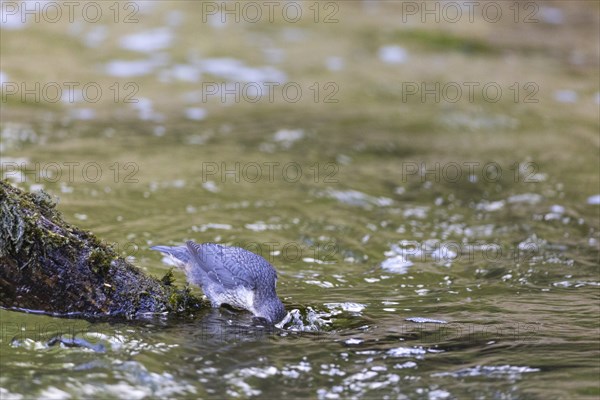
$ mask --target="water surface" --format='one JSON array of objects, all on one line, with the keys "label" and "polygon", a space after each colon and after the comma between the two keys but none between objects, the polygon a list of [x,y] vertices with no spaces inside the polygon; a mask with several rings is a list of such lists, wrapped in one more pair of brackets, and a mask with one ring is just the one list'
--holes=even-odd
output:
[{"label": "water surface", "polygon": [[[139,2],[136,24],[116,23],[109,14],[99,22],[2,24],[1,82],[34,83],[94,82],[104,90],[98,102],[65,92],[58,103],[14,95],[3,98],[1,117],[2,173],[15,184],[29,190],[44,189],[54,196],[65,219],[99,235],[146,272],[161,278],[170,268],[150,246],[210,241],[245,247],[266,257],[279,271],[278,292],[291,314],[279,328],[254,326],[250,314],[226,308],[201,310],[189,320],[160,315],[144,321],[87,321],[0,310],[1,399],[130,398],[432,398],[595,398],[599,392],[599,180],[597,6],[589,2],[538,4],[538,23],[515,23],[511,15],[497,23],[423,24],[419,18],[403,23],[402,7],[392,2],[337,3],[336,23],[321,21],[333,9],[323,7],[317,24],[312,16],[293,24],[282,18],[258,22],[223,23],[196,2]],[[505,94],[496,103],[478,93],[472,101],[464,94],[459,101],[405,95],[424,81],[431,87],[469,82],[496,83]],[[286,84],[301,88],[303,96],[295,103],[279,89]],[[184,275],[176,270],[176,285],[185,285]],[[236,93],[223,99],[223,83]],[[314,11],[301,2],[305,14]]]}]

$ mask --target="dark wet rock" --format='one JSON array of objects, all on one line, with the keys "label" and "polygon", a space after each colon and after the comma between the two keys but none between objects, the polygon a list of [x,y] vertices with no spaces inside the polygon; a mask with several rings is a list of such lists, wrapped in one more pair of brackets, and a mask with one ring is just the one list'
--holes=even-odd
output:
[{"label": "dark wet rock", "polygon": [[161,280],[150,277],[117,255],[111,247],[103,243],[90,232],[84,231],[65,222],[48,195],[44,192],[28,193],[11,185],[6,181],[0,181],[0,307],[24,311],[39,312],[62,316],[141,318],[156,314],[185,313],[198,309],[200,302],[186,290],[178,290],[172,284],[172,276],[165,277]]},{"label": "dark wet rock", "polygon": [[75,337],[71,338],[65,338],[61,336],[52,338],[48,341],[47,346],[52,347],[61,344],[66,347],[73,348],[84,348],[92,350],[99,353],[103,353],[107,350],[104,345],[100,343],[96,344],[91,343],[84,339]]}]

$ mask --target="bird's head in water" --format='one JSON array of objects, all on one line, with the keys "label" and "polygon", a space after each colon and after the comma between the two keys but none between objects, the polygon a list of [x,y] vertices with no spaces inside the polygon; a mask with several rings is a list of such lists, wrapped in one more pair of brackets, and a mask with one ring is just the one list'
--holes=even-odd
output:
[{"label": "bird's head in water", "polygon": [[156,246],[151,248],[170,256],[177,261],[177,265],[183,268],[190,283],[200,286],[214,308],[226,304],[252,312],[254,316],[271,324],[279,322],[287,315],[283,304],[276,294],[277,275],[274,267],[262,257],[240,247],[229,247],[212,243],[198,244],[188,240],[185,246]]},{"label": "bird's head in water", "polygon": [[253,314],[258,318],[266,320],[269,324],[275,324],[282,320],[286,315],[287,313],[283,304],[278,297],[274,290],[265,296],[264,296],[258,292],[256,293],[253,304],[254,306]]}]

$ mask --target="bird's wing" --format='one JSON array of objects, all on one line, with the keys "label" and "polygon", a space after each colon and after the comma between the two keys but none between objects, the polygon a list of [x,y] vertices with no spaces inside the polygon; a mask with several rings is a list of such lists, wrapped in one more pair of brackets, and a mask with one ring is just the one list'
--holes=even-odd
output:
[{"label": "bird's wing", "polygon": [[210,279],[228,289],[234,289],[241,286],[250,289],[255,289],[255,281],[250,274],[250,272],[241,261],[240,257],[236,257],[235,254],[229,254],[229,252],[225,252],[225,247],[220,245],[208,243],[201,245],[189,240],[186,244],[192,260],[194,260],[198,266],[204,270]]}]

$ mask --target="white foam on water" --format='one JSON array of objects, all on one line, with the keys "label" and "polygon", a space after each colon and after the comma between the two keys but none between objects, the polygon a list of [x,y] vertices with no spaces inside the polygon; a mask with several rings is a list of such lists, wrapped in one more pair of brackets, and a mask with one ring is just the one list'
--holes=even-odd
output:
[{"label": "white foam on water", "polygon": [[282,229],[282,225],[276,224],[266,224],[266,223],[262,221],[258,221],[255,223],[249,224],[245,224],[245,228],[256,232],[260,232],[268,230],[278,230]]},{"label": "white foam on water", "polygon": [[213,193],[216,193],[220,191],[220,189],[216,184],[214,181],[207,181],[202,183],[202,187],[206,190]]},{"label": "white foam on water", "polygon": [[312,280],[306,280],[305,283],[315,285],[324,288],[333,288],[334,286],[334,284],[330,282],[326,281]]},{"label": "white foam on water", "polygon": [[170,71],[171,75],[176,79],[180,81],[193,82],[198,82],[201,76],[201,72],[196,66],[188,64],[177,64],[172,67]]},{"label": "white foam on water", "polygon": [[342,303],[325,303],[324,306],[325,306],[332,311],[341,309],[343,311],[358,313],[362,312],[366,307],[366,304],[357,303],[349,302],[344,302]]},{"label": "white foam on water", "polygon": [[409,317],[404,320],[406,320],[411,322],[420,323],[430,323],[441,324],[445,324],[448,322],[446,321],[427,318],[421,317]]},{"label": "white foam on water", "polygon": [[401,64],[405,63],[408,59],[408,54],[406,50],[400,46],[394,45],[388,45],[380,48],[378,52],[378,56],[381,61],[387,64]]},{"label": "white foam on water", "polygon": [[542,20],[547,23],[556,25],[563,24],[564,20],[564,15],[563,11],[559,8],[555,7],[548,7],[542,6],[539,10],[539,14]]},{"label": "white foam on water", "polygon": [[349,338],[351,339],[347,339],[344,343],[348,344],[349,345],[354,345],[359,344],[364,342],[364,340],[363,339],[353,338]]},{"label": "white foam on water", "polygon": [[[19,7],[18,3],[12,2],[17,8],[13,12],[13,9],[8,7],[3,4],[0,8],[0,29],[7,30],[17,30],[25,28],[27,23],[27,19],[23,12],[19,11],[18,7]],[[27,17],[34,20],[35,20],[35,16],[31,15]]]},{"label": "white foam on water", "polygon": [[111,76],[124,78],[142,76],[151,74],[158,66],[155,60],[149,59],[143,60],[112,60],[105,65],[105,72]]},{"label": "white foam on water", "polygon": [[588,197],[587,202],[587,204],[592,205],[596,205],[600,204],[600,194],[596,194],[598,195],[595,195]]},{"label": "white foam on water", "polygon": [[[40,399],[55,400],[63,400],[72,399],[72,395],[68,393],[55,387],[51,386],[51,387],[46,388],[40,392],[39,397]],[[4,397],[1,398],[4,399]]]},{"label": "white foam on water", "polygon": [[304,131],[301,129],[293,130],[285,129],[281,129],[276,132],[273,137],[273,140],[277,142],[294,142],[299,140],[304,137]]},{"label": "white foam on water", "polygon": [[510,203],[527,203],[531,205],[537,204],[538,203],[543,200],[543,196],[540,195],[535,193],[524,193],[522,194],[514,195],[509,197],[507,200]]},{"label": "white foam on water", "polygon": [[402,255],[396,255],[396,256],[389,258],[385,260],[381,263],[381,268],[392,273],[405,274],[408,272],[410,267],[414,265],[414,263],[406,258]]},{"label": "white foam on water", "polygon": [[473,367],[461,369],[453,372],[447,372],[435,373],[430,376],[435,377],[443,377],[447,376],[459,378],[468,377],[487,376],[506,377],[510,379],[518,378],[523,373],[539,372],[541,369],[524,366],[513,366],[509,365],[495,366],[484,366],[478,365]]},{"label": "white foam on water", "polygon": [[345,60],[341,57],[331,56],[326,58],[325,63],[327,69],[333,72],[342,71],[345,67]]},{"label": "white foam on water", "polygon": [[78,120],[92,120],[96,118],[96,112],[94,109],[88,108],[77,108],[69,111],[69,114],[73,119]]},{"label": "white foam on water", "polygon": [[331,190],[327,192],[328,196],[333,198],[343,203],[356,206],[371,206],[371,205],[383,207],[393,205],[393,200],[386,197],[377,197],[371,196],[359,191],[355,190]]},{"label": "white foam on water", "polygon": [[576,103],[578,99],[578,96],[576,92],[572,90],[558,90],[554,92],[554,98],[557,102],[564,103]]},{"label": "white foam on water", "polygon": [[207,114],[206,110],[204,108],[196,107],[189,107],[191,108],[186,108],[184,111],[186,118],[193,120],[199,121],[205,119],[205,118]]},{"label": "white foam on water", "polygon": [[97,25],[99,26],[94,26],[86,33],[82,37],[83,42],[86,46],[90,48],[94,48],[98,47],[105,41],[108,36],[108,30],[107,26],[103,25]]},{"label": "white foam on water", "polygon": [[400,364],[395,364],[394,367],[396,369],[415,368],[417,367],[417,363],[416,363],[413,361],[407,361],[407,362]]},{"label": "white foam on water", "polygon": [[421,347],[397,347],[387,351],[386,354],[391,357],[413,357],[419,359],[423,358],[427,351]]},{"label": "white foam on water", "polygon": [[505,201],[501,200],[499,201],[495,201],[489,202],[487,201],[483,201],[477,204],[475,208],[482,211],[491,212],[497,211],[503,208],[505,204]]},{"label": "white foam on water", "polygon": [[235,82],[244,82],[263,83],[267,82],[284,83],[287,79],[286,74],[279,70],[271,66],[257,67],[250,67],[246,65],[240,60],[232,58],[207,58],[199,61],[198,65],[203,72]]},{"label": "white foam on water", "polygon": [[194,226],[192,227],[192,231],[197,232],[204,232],[208,230],[209,229],[226,230],[230,230],[233,228],[232,225],[227,224],[213,223],[209,223],[198,226]]},{"label": "white foam on water", "polygon": [[149,53],[151,53],[169,48],[173,42],[174,36],[170,29],[165,27],[164,27],[154,29],[133,34],[122,37],[119,42],[121,48],[134,51]]},{"label": "white foam on water", "polygon": [[139,98],[137,103],[131,103],[133,108],[138,111],[138,117],[142,120],[152,120],[154,116],[153,103],[151,99],[145,98]]}]

